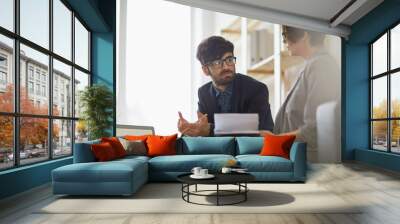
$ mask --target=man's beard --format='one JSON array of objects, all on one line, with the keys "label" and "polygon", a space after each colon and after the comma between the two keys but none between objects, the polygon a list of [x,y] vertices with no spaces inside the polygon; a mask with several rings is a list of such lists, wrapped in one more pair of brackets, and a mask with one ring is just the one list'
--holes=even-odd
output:
[{"label": "man's beard", "polygon": [[218,77],[214,80],[215,84],[220,85],[226,85],[230,84],[233,80],[235,73],[234,71],[230,70],[223,70]]}]

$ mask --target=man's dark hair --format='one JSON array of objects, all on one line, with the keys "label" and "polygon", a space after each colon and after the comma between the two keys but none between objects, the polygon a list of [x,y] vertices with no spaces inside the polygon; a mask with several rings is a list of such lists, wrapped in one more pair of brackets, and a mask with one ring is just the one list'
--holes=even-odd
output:
[{"label": "man's dark hair", "polygon": [[225,53],[230,52],[234,53],[234,45],[229,41],[219,36],[211,36],[200,43],[197,49],[197,58],[203,66],[215,60],[222,58]]},{"label": "man's dark hair", "polygon": [[310,43],[312,46],[323,45],[325,37],[325,35],[321,33],[313,31],[305,30],[293,27],[285,26],[283,26],[282,29],[282,33],[284,40],[288,40],[294,43],[301,39],[305,35],[306,31],[309,35],[310,39]]}]

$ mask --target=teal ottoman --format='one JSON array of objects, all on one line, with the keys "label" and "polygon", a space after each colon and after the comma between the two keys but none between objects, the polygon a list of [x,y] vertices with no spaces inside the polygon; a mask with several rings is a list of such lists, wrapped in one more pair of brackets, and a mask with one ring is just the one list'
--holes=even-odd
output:
[{"label": "teal ottoman", "polygon": [[56,194],[81,195],[131,195],[136,192],[139,188],[147,182],[148,178],[148,168],[147,157],[139,158],[130,158],[128,157],[123,159],[105,162],[76,163],[60,167],[52,171],[53,187],[53,193]]}]

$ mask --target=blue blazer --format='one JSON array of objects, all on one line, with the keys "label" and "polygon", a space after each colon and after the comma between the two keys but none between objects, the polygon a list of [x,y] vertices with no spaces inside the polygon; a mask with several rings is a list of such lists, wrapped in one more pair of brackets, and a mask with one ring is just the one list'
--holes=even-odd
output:
[{"label": "blue blazer", "polygon": [[[274,125],[270,109],[269,100],[269,93],[266,85],[248,76],[236,73],[233,83],[231,102],[232,108],[232,113],[258,113],[259,117],[259,130],[273,130]],[[220,113],[217,103],[216,97],[214,93],[211,80],[198,89],[198,96],[199,100],[198,105],[198,111],[208,115],[208,120],[212,127],[211,134],[213,136],[214,120],[214,113]]]}]

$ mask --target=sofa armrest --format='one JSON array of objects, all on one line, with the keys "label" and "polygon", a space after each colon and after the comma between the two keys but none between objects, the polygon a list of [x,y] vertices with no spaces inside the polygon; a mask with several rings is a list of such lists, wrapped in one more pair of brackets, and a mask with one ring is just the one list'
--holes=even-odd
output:
[{"label": "sofa armrest", "polygon": [[302,142],[294,142],[291,148],[290,153],[290,159],[293,163],[293,177],[294,181],[305,181],[306,179],[307,168],[306,147],[306,143]]},{"label": "sofa armrest", "polygon": [[91,150],[91,146],[92,144],[96,144],[100,142],[99,140],[95,140],[95,141],[84,142],[80,143],[75,143],[74,148],[73,159],[73,163],[78,163],[95,162],[96,160]]}]

